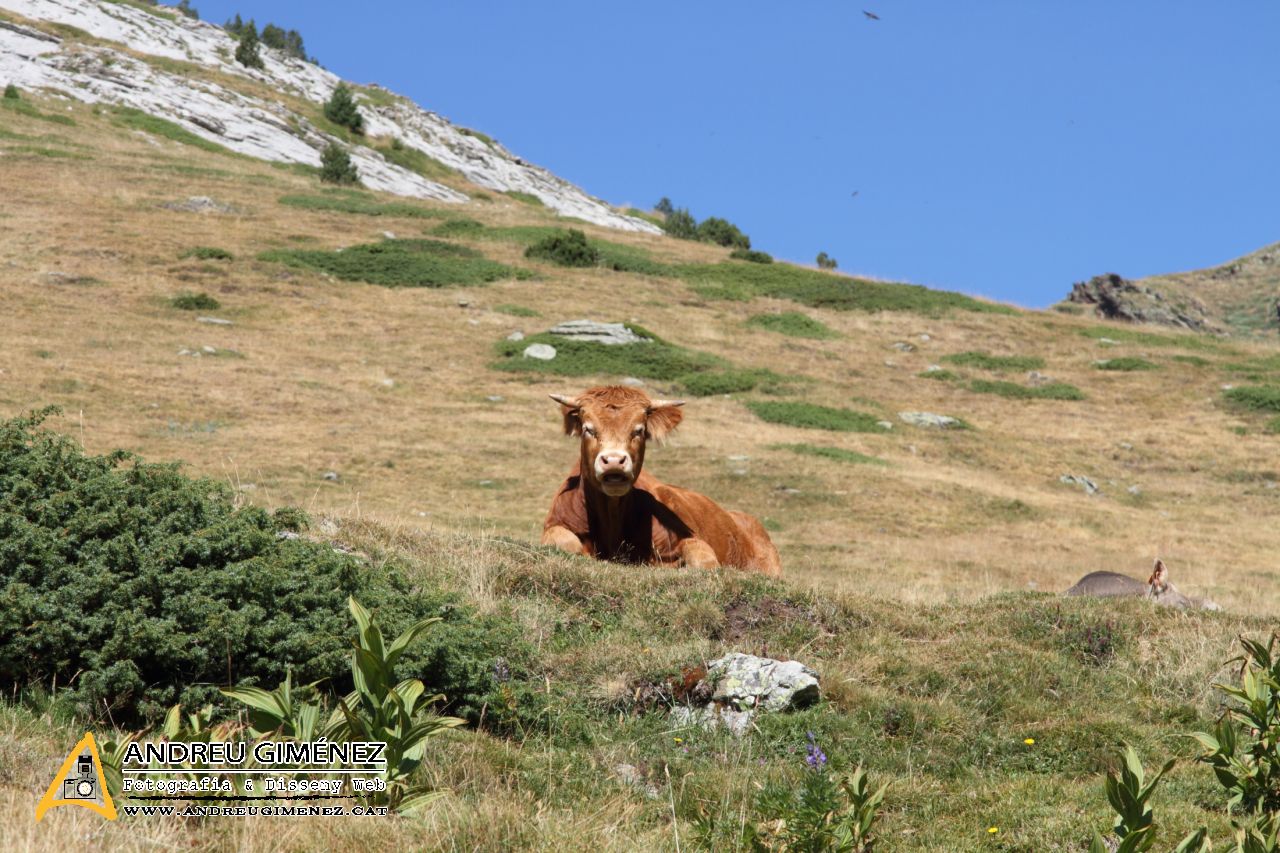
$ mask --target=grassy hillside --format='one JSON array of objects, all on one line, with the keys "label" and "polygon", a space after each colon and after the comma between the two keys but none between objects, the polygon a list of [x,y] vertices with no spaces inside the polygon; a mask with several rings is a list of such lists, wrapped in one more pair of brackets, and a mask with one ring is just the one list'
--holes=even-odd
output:
[{"label": "grassy hillside", "polygon": [[[1237,633],[1262,634],[1280,601],[1275,568],[1280,471],[1275,461],[1280,365],[1273,346],[1145,331],[777,264],[736,263],[718,246],[598,229],[494,193],[463,207],[323,189],[309,172],[275,167],[121,121],[113,112],[23,95],[30,109],[0,111],[4,198],[0,211],[0,417],[56,403],[64,413],[49,424],[98,454],[122,447],[224,482],[242,504],[299,507],[335,520],[334,541],[461,597],[476,613],[505,621],[532,645],[519,697],[501,726],[454,732],[436,743],[428,780],[454,791],[436,807],[406,821],[289,823],[269,838],[240,822],[99,822],[91,815],[53,813],[36,830],[29,813],[53,759],[83,726],[38,695],[11,697],[0,712],[0,824],[18,849],[66,847],[91,834],[110,846],[296,849],[353,845],[670,849],[700,838],[723,849],[734,819],[751,820],[755,783],[799,776],[809,730],[836,761],[864,764],[891,787],[882,824],[887,849],[1074,850],[1108,820],[1099,780],[1120,738],[1136,743],[1149,764],[1194,750],[1176,735],[1207,724],[1219,701],[1210,686]],[[547,394],[637,375],[654,396],[692,395],[681,430],[645,458],[649,471],[763,518],[782,554],[785,581],[602,566],[533,548],[550,496],[575,456]],[[810,662],[823,674],[824,702],[801,714],[764,719],[750,738],[673,734],[665,716],[638,703],[637,689],[726,650],[764,650]],[[582,318],[629,323],[654,334],[666,348],[593,375],[571,351],[547,370],[511,370],[510,333],[534,339],[559,321]],[[1182,591],[1218,600],[1224,614],[1171,613],[1132,603],[1065,602],[1050,596],[1093,569],[1141,574],[1159,553]],[[1160,793],[1167,840],[1201,822],[1225,828],[1205,769],[1182,765]],[[524,254],[551,229],[582,228],[605,261],[570,270]],[[902,423],[901,410],[960,417],[970,429],[939,431]],[[1059,482],[1063,474],[1087,476],[1102,488],[1097,496]],[[619,763],[639,768],[640,789],[613,780]],[[212,212],[183,209],[197,195],[215,200]]]}]

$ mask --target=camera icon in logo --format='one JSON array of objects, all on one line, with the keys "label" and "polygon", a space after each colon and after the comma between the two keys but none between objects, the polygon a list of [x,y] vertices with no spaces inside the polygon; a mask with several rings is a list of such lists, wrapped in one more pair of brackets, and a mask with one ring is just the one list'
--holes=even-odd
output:
[{"label": "camera icon in logo", "polygon": [[95,774],[92,756],[87,752],[78,757],[75,767],[75,777],[64,779],[62,787],[62,799],[73,800],[92,800],[97,798],[98,783]]}]

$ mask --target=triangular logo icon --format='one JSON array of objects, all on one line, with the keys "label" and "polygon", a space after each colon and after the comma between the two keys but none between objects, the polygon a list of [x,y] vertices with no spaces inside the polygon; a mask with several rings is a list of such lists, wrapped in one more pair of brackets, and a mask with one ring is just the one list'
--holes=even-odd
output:
[{"label": "triangular logo icon", "polygon": [[36,806],[35,820],[39,822],[47,811],[55,806],[78,805],[91,809],[109,820],[117,819],[117,812],[108,790],[100,756],[92,733],[86,733],[66,758],[50,785]]}]

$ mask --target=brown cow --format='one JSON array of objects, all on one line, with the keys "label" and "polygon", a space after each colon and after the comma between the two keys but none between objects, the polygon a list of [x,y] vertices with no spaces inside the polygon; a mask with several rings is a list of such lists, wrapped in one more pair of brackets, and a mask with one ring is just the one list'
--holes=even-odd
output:
[{"label": "brown cow", "polygon": [[779,555],[759,520],[744,513],[726,511],[699,493],[662,483],[642,470],[647,439],[661,439],[681,422],[683,401],[653,401],[636,389],[620,386],[594,387],[575,398],[550,395],[562,407],[565,434],[581,436],[580,458],[557,493],[544,524],[542,543],[573,553],[622,562],[703,568],[733,566],[777,577],[781,575]]}]

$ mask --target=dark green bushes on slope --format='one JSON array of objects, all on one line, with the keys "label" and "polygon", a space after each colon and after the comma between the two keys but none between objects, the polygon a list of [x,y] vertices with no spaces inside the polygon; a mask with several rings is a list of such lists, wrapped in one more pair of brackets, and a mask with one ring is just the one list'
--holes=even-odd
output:
[{"label": "dark green bushes on slope", "polygon": [[342,251],[306,250],[272,250],[259,255],[261,260],[280,262],[293,266],[315,269],[344,280],[365,282],[393,287],[439,287],[449,285],[474,285],[513,277],[518,278],[529,277],[527,273],[487,259],[475,250],[445,242],[425,240],[392,240],[349,247]]},{"label": "dark green bushes on slope", "polygon": [[452,596],[412,586],[395,566],[369,566],[359,558],[295,534],[307,521],[301,511],[237,507],[227,486],[213,480],[188,478],[173,464],[148,464],[125,452],[87,457],[72,441],[40,427],[45,413],[0,422],[0,601],[0,682],[20,688],[44,687],[86,717],[109,717],[117,724],[153,721],[176,701],[192,707],[218,699],[217,687],[239,684],[276,685],[291,667],[295,684],[324,680],[326,689],[342,693],[350,689],[346,596],[356,595],[395,633],[424,616],[441,615],[444,621],[404,659],[402,666],[448,697],[448,709],[475,720],[493,685],[489,672],[497,655],[518,671],[527,652],[515,622],[497,617],[476,618]]}]

